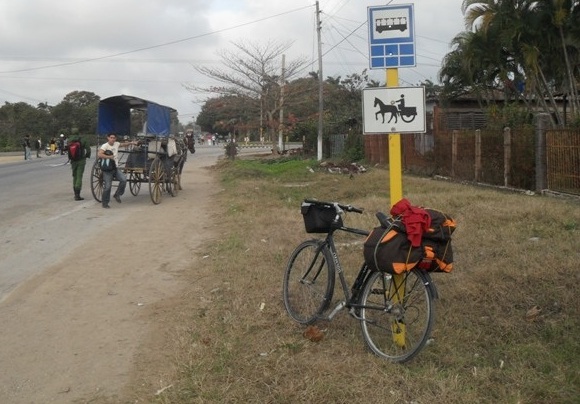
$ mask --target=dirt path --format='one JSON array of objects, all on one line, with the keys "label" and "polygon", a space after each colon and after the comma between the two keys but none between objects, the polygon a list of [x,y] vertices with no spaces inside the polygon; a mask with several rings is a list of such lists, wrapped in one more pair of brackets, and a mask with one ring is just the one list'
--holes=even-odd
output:
[{"label": "dirt path", "polygon": [[153,398],[156,390],[167,386],[167,377],[171,372],[171,359],[168,351],[166,325],[179,302],[179,297],[186,286],[184,273],[196,267],[199,245],[212,237],[211,197],[216,191],[214,179],[207,167],[215,163],[215,158],[192,156],[185,167],[182,183],[184,189],[176,198],[166,197],[161,205],[137,205],[124,221],[114,225],[114,231],[107,230],[97,233],[64,259],[16,289],[0,306],[0,367],[0,403],[108,403],[135,402],[135,386]]}]

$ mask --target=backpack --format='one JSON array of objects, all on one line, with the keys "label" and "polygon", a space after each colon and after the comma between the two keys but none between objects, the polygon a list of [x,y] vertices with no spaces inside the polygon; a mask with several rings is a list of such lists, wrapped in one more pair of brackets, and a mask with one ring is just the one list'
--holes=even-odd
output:
[{"label": "backpack", "polygon": [[68,156],[71,161],[77,161],[83,158],[83,149],[79,140],[72,140],[68,145]]},{"label": "backpack", "polygon": [[[99,159],[99,165],[101,170],[106,172],[110,172],[115,170],[116,168],[116,164],[114,159]],[[107,150],[103,153],[110,156],[113,155],[113,151]]]}]

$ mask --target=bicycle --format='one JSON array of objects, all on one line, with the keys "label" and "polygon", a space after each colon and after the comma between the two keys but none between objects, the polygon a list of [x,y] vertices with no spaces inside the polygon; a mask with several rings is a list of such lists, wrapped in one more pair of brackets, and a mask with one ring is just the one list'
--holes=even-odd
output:
[{"label": "bicycle", "polygon": [[[419,265],[400,275],[396,275],[372,270],[363,263],[353,284],[349,287],[343,271],[333,237],[337,230],[368,237],[369,231],[344,226],[342,219],[344,212],[363,213],[363,209],[334,202],[326,202],[306,199],[302,205],[306,230],[310,233],[326,233],[326,238],[306,240],[296,247],[289,258],[283,281],[283,298],[285,307],[289,315],[300,324],[308,325],[320,320],[330,321],[341,309],[348,309],[351,316],[359,320],[364,341],[371,352],[382,358],[399,363],[412,359],[425,345],[430,336],[434,321],[434,301],[437,297],[436,289],[429,274]],[[334,294],[335,280],[337,275],[344,297],[333,309],[328,310]],[[393,226],[394,219],[379,211],[376,215],[383,227]]]}]

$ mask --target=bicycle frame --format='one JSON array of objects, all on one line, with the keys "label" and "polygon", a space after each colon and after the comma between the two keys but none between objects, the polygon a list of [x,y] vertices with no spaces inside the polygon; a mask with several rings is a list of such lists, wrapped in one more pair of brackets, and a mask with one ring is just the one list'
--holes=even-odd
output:
[{"label": "bicycle frame", "polygon": [[[345,306],[351,309],[355,309],[363,306],[357,304],[358,294],[361,288],[370,272],[366,264],[362,265],[352,287],[349,287],[339,258],[333,236],[334,232],[338,230],[360,235],[364,236],[368,236],[369,232],[364,230],[343,226],[334,228],[328,233],[324,241],[320,247],[320,251],[326,245],[328,248],[332,257],[335,271],[338,275],[339,281],[344,294],[344,300],[341,300],[326,318],[330,320]],[[358,318],[354,313],[350,313],[356,318]]]},{"label": "bicycle frame", "polygon": [[[326,244],[332,257],[335,271],[338,275],[338,278],[345,298],[339,302],[325,319],[330,320],[342,309],[346,307],[350,309],[350,314],[357,319],[361,319],[355,314],[356,309],[365,308],[373,308],[364,306],[358,303],[358,295],[367,278],[371,274],[371,270],[363,263],[351,287],[348,284],[337,251],[333,236],[334,232],[338,230],[360,235],[366,236],[370,233],[364,230],[343,226],[332,229],[328,234],[323,243],[320,244],[319,252],[323,249]],[[404,293],[406,278],[405,274],[397,275],[386,275],[395,278],[395,289],[387,294],[392,297],[394,302],[402,301],[405,298]],[[434,298],[438,298],[437,290],[428,272],[423,271],[427,278],[427,282],[426,286],[432,290]],[[388,308],[389,311],[395,304],[391,304]],[[394,336],[401,333],[394,333]],[[404,338],[404,330],[402,334]]]}]

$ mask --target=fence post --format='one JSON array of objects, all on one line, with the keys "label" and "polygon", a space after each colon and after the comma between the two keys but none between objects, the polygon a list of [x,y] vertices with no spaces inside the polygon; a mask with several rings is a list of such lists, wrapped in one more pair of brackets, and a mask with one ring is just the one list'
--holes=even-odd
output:
[{"label": "fence post", "polygon": [[535,165],[536,187],[536,191],[539,192],[547,188],[546,171],[546,144],[545,133],[549,120],[549,115],[545,113],[537,114],[536,123],[536,142]]},{"label": "fence post", "polygon": [[511,181],[510,173],[511,167],[511,129],[507,126],[504,130],[504,187],[508,187]]},{"label": "fence post", "polygon": [[453,129],[452,134],[452,156],[451,173],[451,177],[455,178],[455,169],[457,162],[457,149],[458,135],[458,131]]},{"label": "fence post", "polygon": [[482,130],[478,129],[475,132],[475,181],[478,182],[481,180],[482,163],[481,162],[481,131]]}]

